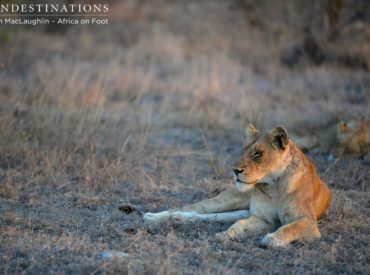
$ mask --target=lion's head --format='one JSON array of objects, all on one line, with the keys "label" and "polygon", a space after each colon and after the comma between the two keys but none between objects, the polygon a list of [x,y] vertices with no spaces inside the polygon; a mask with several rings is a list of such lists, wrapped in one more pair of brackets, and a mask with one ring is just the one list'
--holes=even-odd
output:
[{"label": "lion's head", "polygon": [[366,153],[363,148],[369,145],[368,134],[369,136],[369,124],[364,121],[359,119],[358,120],[354,119],[346,122],[342,121],[338,123],[337,130],[336,143],[332,151],[333,157],[361,157]]},{"label": "lion's head", "polygon": [[237,188],[241,191],[247,191],[253,188],[258,183],[268,183],[272,181],[284,171],[285,167],[285,161],[289,145],[289,139],[287,131],[284,127],[277,127],[267,132],[263,132],[256,129],[253,125],[249,124],[246,130],[246,142],[240,157],[236,162],[233,170]]}]

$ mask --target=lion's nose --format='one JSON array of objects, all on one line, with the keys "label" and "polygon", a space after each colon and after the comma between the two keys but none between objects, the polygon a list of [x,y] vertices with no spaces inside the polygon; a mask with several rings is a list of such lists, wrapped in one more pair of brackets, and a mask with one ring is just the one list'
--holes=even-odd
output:
[{"label": "lion's nose", "polygon": [[234,168],[233,170],[235,174],[236,175],[241,174],[244,170],[245,169],[239,168]]}]

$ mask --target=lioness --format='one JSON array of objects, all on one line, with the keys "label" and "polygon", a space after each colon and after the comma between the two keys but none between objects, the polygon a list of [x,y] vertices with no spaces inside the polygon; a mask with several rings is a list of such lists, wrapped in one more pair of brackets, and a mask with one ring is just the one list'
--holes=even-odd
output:
[{"label": "lioness", "polygon": [[305,133],[297,133],[290,131],[290,138],[303,152],[310,151],[316,153],[329,154],[332,150],[336,143],[337,136],[338,120],[324,125],[319,127],[307,128]]},{"label": "lioness", "polygon": [[[330,193],[328,187],[317,174],[313,165],[289,138],[286,128],[277,127],[267,132],[258,131],[251,124],[246,129],[247,137],[246,142],[240,157],[235,164],[234,171],[236,187],[221,193],[216,197],[176,209],[155,213],[146,213],[143,218],[148,221],[162,221],[171,217],[185,219],[199,216],[204,217],[208,215],[216,220],[219,213],[224,218],[231,214],[230,220],[238,215],[245,217],[236,222],[226,231],[216,234],[217,239],[223,241],[229,239],[242,239],[251,235],[268,233],[262,240],[262,245],[274,247],[284,246],[295,240],[308,240],[321,237],[316,222],[328,209],[330,202]],[[243,212],[226,212],[234,210],[246,209],[249,208],[249,217]]]},{"label": "lioness", "polygon": [[370,121],[363,120],[359,119],[355,119],[346,122],[342,121],[338,124],[337,128],[337,132],[336,143],[333,148],[332,152],[333,156],[337,158],[342,157],[364,157],[370,160]]},{"label": "lioness", "polygon": [[303,151],[310,151],[316,153],[328,154],[328,159],[332,160],[335,158],[344,158],[363,157],[366,159],[370,159],[370,121],[362,119],[352,119],[352,120],[332,122],[324,126],[311,129],[304,134],[302,133],[290,133],[290,137],[299,148]]}]

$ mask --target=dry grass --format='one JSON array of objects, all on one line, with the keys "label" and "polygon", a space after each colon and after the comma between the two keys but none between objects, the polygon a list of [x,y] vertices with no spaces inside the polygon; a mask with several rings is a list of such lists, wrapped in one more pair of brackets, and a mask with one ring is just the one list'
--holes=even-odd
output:
[{"label": "dry grass", "polygon": [[[322,239],[308,244],[296,243],[283,250],[267,250],[259,246],[259,237],[240,242],[216,243],[213,234],[227,228],[227,224],[192,223],[185,224],[145,225],[139,213],[125,214],[118,210],[119,205],[132,204],[142,211],[159,211],[213,196],[231,185],[230,166],[242,147],[244,126],[249,121],[265,129],[281,124],[293,129],[307,125],[325,124],[329,120],[362,114],[369,116],[369,73],[326,65],[318,67],[307,65],[290,72],[279,65],[280,50],[295,41],[300,26],[291,27],[296,7],[292,4],[285,7],[293,17],[287,19],[279,15],[281,7],[269,6],[243,12],[235,4],[187,1],[164,5],[159,9],[149,4],[134,17],[130,11],[135,8],[134,1],[121,3],[123,19],[112,22],[108,28],[69,28],[64,35],[46,33],[41,30],[17,28],[11,36],[11,41],[0,49],[0,64],[7,64],[0,72],[0,268],[2,273],[140,273],[286,273],[369,273],[369,167],[358,160],[342,161],[334,164],[326,161],[325,156],[310,155],[320,174],[331,187],[334,199],[328,215],[319,223]],[[128,253],[128,257],[105,261],[99,255],[108,249]],[[275,15],[274,24],[265,20],[263,14]]]}]

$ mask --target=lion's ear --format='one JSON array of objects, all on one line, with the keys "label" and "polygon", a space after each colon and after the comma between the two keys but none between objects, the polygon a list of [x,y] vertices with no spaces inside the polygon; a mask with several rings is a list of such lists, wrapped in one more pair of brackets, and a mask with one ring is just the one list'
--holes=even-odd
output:
[{"label": "lion's ear", "polygon": [[248,140],[254,136],[255,134],[259,132],[252,124],[248,124],[248,126],[247,126],[245,131],[246,137],[247,141]]},{"label": "lion's ear", "polygon": [[279,126],[272,129],[269,134],[269,139],[272,145],[276,148],[281,150],[285,150],[286,147],[289,142],[288,132],[287,131],[284,127],[280,126]]},{"label": "lion's ear", "polygon": [[340,132],[343,133],[348,131],[348,126],[346,122],[342,121],[341,121],[338,126]]}]

